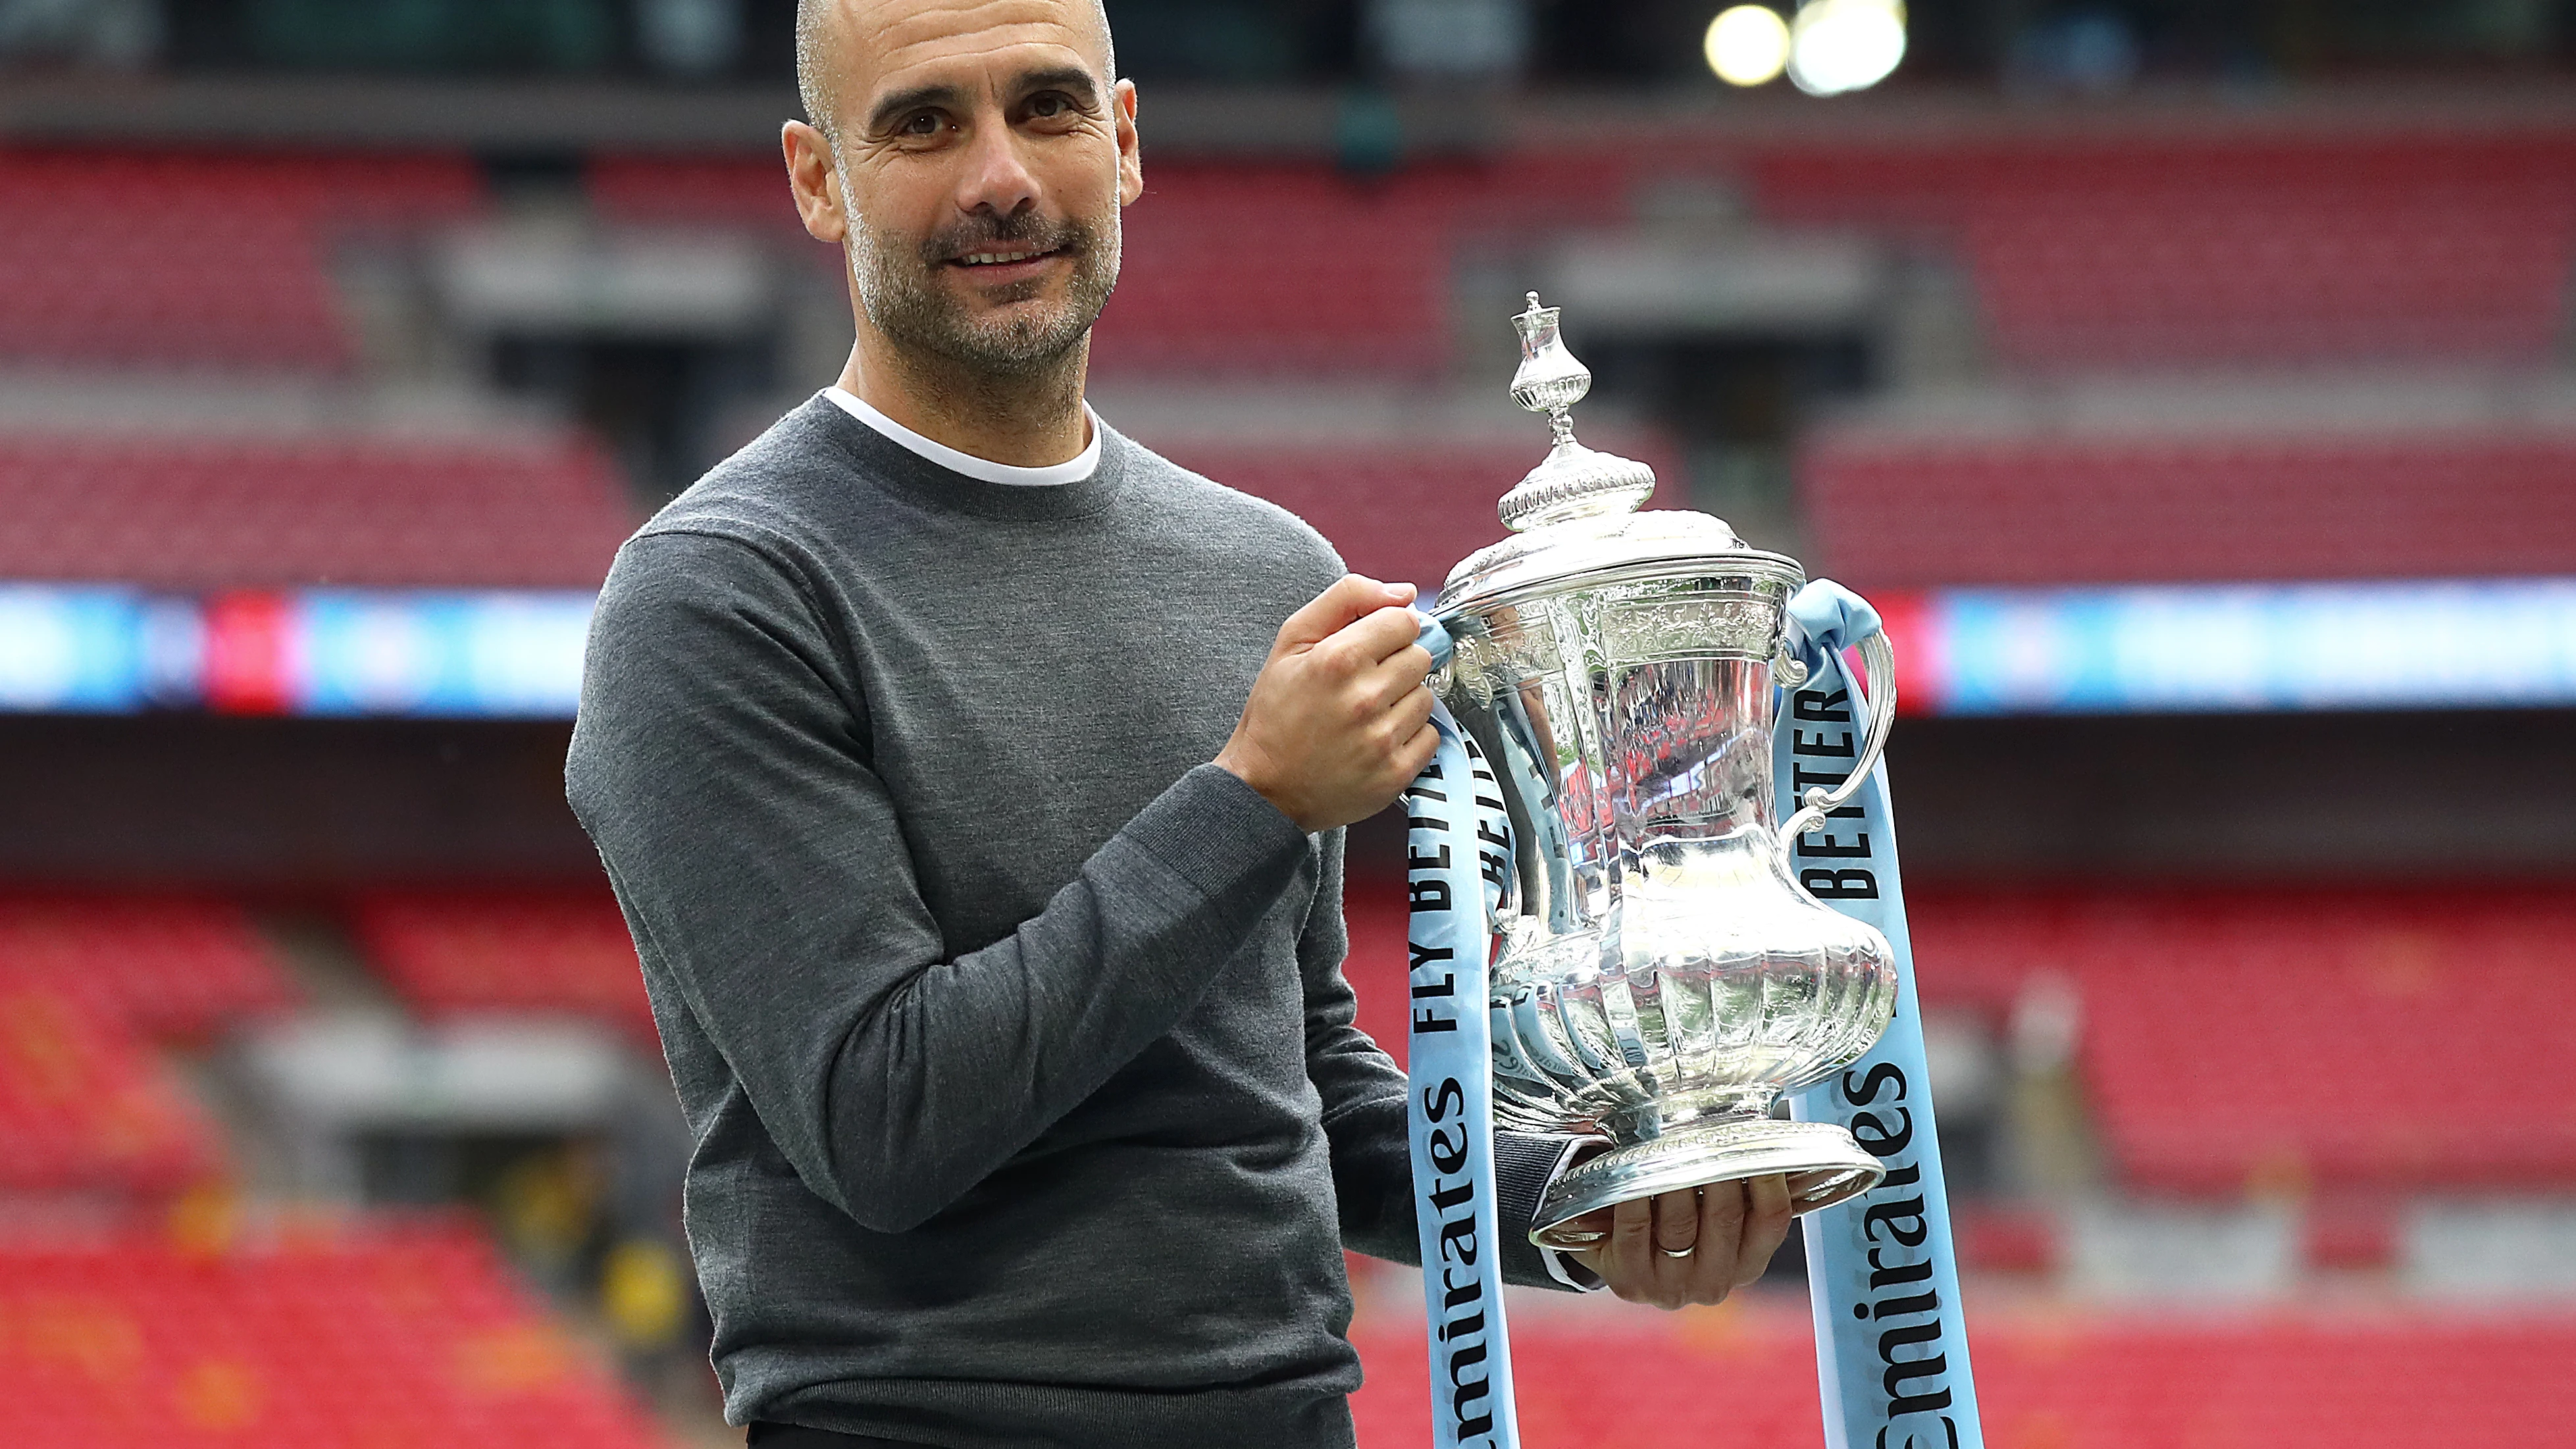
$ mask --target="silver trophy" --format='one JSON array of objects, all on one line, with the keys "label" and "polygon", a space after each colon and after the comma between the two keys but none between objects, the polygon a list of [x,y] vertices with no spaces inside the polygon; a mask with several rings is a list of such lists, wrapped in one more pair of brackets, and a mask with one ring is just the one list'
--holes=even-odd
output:
[{"label": "silver trophy", "polygon": [[1558,313],[1532,294],[1516,321],[1524,356],[1511,388],[1521,406],[1550,415],[1554,448],[1498,505],[1513,534],[1452,570],[1434,608],[1457,647],[1430,682],[1492,769],[1509,821],[1513,857],[1496,917],[1491,997],[1496,1125],[1605,1138],[1610,1146],[1562,1175],[1541,1200],[1532,1240],[1569,1248],[1594,1240],[1573,1219],[1647,1194],[1764,1174],[1786,1174],[1795,1211],[1823,1207],[1874,1187],[1884,1171],[1842,1126],[1774,1119],[1776,1101],[1858,1060],[1893,1018],[1896,984],[1890,948],[1880,933],[1823,905],[1801,885],[1787,851],[1800,831],[1818,831],[1879,760],[1894,710],[1892,657],[1882,636],[1863,644],[1867,725],[1797,724],[1851,754],[1817,760],[1818,776],[1787,823],[1774,811],[1774,684],[1802,684],[1807,672],[1784,648],[1785,604],[1806,579],[1795,559],[1747,546],[1721,519],[1690,511],[1636,511],[1656,485],[1650,468],[1578,444],[1568,410],[1589,391],[1590,375],[1559,340]]}]

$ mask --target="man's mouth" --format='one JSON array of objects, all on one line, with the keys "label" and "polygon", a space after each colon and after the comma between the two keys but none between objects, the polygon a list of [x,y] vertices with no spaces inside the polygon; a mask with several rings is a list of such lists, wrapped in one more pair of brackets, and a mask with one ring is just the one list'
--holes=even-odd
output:
[{"label": "man's mouth", "polygon": [[1061,248],[1045,249],[1012,248],[1008,249],[988,249],[967,253],[951,259],[950,265],[986,272],[1002,272],[1030,266],[1061,254]]}]

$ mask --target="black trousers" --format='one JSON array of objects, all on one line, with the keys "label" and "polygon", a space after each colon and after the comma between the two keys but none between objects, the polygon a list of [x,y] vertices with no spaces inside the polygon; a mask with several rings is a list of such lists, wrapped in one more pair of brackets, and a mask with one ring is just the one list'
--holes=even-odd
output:
[{"label": "black trousers", "polygon": [[754,1449],[930,1449],[930,1447],[910,1443],[799,1426],[755,1421],[748,1429],[747,1444]]}]

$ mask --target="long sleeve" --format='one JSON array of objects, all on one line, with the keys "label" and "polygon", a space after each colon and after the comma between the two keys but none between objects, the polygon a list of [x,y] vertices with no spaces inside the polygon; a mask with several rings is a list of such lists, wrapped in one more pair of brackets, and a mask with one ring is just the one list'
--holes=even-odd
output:
[{"label": "long sleeve", "polygon": [[1214,765],[1188,770],[1116,832],[1034,916],[993,944],[952,956],[920,890],[897,805],[872,765],[863,693],[796,578],[761,552],[729,537],[668,532],[636,538],[621,556],[594,623],[566,787],[607,864],[663,1011],[685,1010],[740,1083],[760,1121],[810,1191],[873,1231],[904,1231],[928,1220],[1029,1144],[1173,1026],[1304,874],[1308,838],[1250,788]]},{"label": "long sleeve", "polygon": [[[1405,1076],[1383,1049],[1355,1025],[1356,997],[1342,969],[1349,943],[1342,909],[1343,835],[1338,830],[1325,837],[1320,886],[1299,947],[1305,981],[1308,1068],[1323,1104],[1344,1245],[1353,1252],[1418,1266],[1419,1238],[1413,1203]],[[1505,1238],[1504,1274],[1508,1282],[1572,1290],[1592,1286],[1589,1273],[1531,1245],[1525,1237],[1542,1189],[1565,1157],[1569,1139],[1499,1130],[1495,1135],[1496,1190]]]}]

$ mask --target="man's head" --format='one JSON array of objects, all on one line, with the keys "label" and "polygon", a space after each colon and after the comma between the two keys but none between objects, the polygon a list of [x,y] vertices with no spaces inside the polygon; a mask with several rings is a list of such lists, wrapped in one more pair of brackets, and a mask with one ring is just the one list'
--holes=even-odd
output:
[{"label": "man's head", "polygon": [[976,376],[1038,374],[1059,366],[1081,345],[1116,279],[1120,248],[1118,208],[1141,192],[1132,87],[1117,82],[1101,0],[801,0],[799,15],[799,78],[812,124],[788,123],[784,140],[792,184],[809,232],[846,245],[860,320],[903,356],[938,359]]}]

